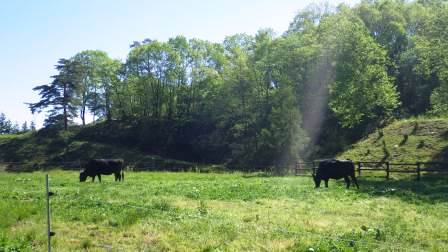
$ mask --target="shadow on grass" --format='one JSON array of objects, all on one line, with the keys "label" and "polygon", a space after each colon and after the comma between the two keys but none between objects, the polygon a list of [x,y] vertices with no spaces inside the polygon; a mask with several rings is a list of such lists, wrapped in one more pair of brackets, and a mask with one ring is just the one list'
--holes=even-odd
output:
[{"label": "shadow on grass", "polygon": [[446,140],[448,139],[448,131],[445,131],[445,132],[441,134],[442,138]]},{"label": "shadow on grass", "polygon": [[[448,163],[448,147],[445,147],[438,153],[432,157],[432,161],[435,162],[437,162]],[[444,167],[447,169],[448,171],[448,167]]]},{"label": "shadow on grass", "polygon": [[360,191],[368,194],[374,197],[393,197],[410,202],[418,202],[418,201],[430,203],[441,202],[448,202],[448,174],[444,175],[434,175],[423,176],[421,180],[417,181],[413,178],[405,178],[394,180],[386,180],[382,178],[360,178]]}]

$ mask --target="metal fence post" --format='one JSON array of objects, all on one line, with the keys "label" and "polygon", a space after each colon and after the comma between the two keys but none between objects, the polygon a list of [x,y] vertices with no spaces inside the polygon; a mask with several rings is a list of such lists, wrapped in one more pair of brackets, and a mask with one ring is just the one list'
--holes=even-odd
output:
[{"label": "metal fence post", "polygon": [[55,235],[55,233],[51,231],[51,222],[50,203],[50,196],[54,195],[54,193],[49,191],[49,177],[47,173],[45,178],[46,182],[46,196],[47,214],[47,227],[48,245],[48,252],[51,252],[51,237]]}]

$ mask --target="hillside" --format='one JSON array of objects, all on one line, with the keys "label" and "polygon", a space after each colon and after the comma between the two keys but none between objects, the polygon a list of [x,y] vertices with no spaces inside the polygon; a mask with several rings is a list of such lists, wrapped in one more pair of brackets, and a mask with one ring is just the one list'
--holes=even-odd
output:
[{"label": "hillside", "polygon": [[382,129],[376,131],[357,143],[353,145],[346,151],[338,155],[340,158],[349,158],[353,160],[375,161],[412,162],[424,162],[437,161],[448,162],[448,119],[422,119],[413,119],[397,121]]},{"label": "hillside", "polygon": [[191,163],[165,158],[158,155],[150,155],[137,148],[133,148],[128,145],[125,145],[116,143],[100,142],[91,137],[83,136],[85,130],[80,127],[72,127],[67,131],[52,129],[43,129],[36,132],[17,135],[0,135],[0,163],[21,163],[8,168],[12,170],[28,171],[48,167],[54,167],[77,168],[80,162],[93,158],[123,158],[129,164],[140,167],[147,166],[164,168],[170,166],[185,167],[193,165]]},{"label": "hillside", "polygon": [[[185,155],[207,155],[193,144],[185,146],[176,141],[167,146],[163,146],[163,134],[156,133],[153,129],[148,131],[146,128],[130,127],[127,130],[125,126],[99,124],[94,126],[83,127],[72,127],[67,131],[51,129],[44,129],[37,132],[18,135],[0,135],[0,162],[20,162],[26,164],[14,170],[34,170],[37,162],[41,167],[56,166],[64,162],[74,162],[65,166],[76,169],[77,162],[93,158],[123,158],[137,166],[143,166],[156,163],[170,166],[189,167],[192,163],[184,162],[163,154],[169,151],[156,151],[154,147],[173,149],[172,145],[177,147],[176,151]],[[377,130],[338,155],[338,157],[364,161],[422,162],[435,161],[448,162],[448,119],[410,119],[395,122],[382,129]],[[144,132],[153,132],[147,136],[143,136]],[[188,132],[186,136],[196,135]],[[217,150],[215,155],[221,153]]]}]

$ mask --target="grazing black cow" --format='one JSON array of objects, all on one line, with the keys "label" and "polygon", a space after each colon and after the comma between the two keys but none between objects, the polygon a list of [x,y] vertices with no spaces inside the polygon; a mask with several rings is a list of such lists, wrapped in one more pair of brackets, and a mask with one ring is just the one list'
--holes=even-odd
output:
[{"label": "grazing black cow", "polygon": [[325,186],[328,187],[328,181],[331,177],[331,179],[337,179],[344,178],[348,189],[350,186],[350,181],[349,176],[359,190],[359,188],[355,174],[355,166],[351,160],[341,160],[331,159],[329,160],[324,160],[320,162],[316,174],[313,174],[313,178],[315,183],[316,188],[320,187],[321,180],[325,180]]},{"label": "grazing black cow", "polygon": [[80,182],[85,182],[88,176],[92,177],[92,182],[94,182],[95,176],[98,176],[99,181],[101,182],[101,175],[106,175],[115,174],[115,181],[124,181],[124,177],[123,166],[124,162],[123,159],[92,159],[86,164],[85,170],[81,171],[80,176]]}]

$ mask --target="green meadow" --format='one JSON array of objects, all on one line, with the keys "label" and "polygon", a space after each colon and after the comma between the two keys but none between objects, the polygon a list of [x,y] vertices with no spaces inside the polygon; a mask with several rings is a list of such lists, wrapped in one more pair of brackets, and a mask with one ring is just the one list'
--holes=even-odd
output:
[{"label": "green meadow", "polygon": [[[342,180],[337,182],[331,180],[328,188],[315,189],[311,177],[269,177],[262,174],[167,173],[163,172],[127,172],[123,183],[113,182],[113,176],[103,176],[103,183],[79,183],[78,172],[50,171],[50,186],[55,195],[51,198],[53,230],[57,234],[52,238],[53,251],[448,251],[448,186],[446,178],[425,178],[419,183],[412,178],[390,179],[359,177],[361,189],[346,189]],[[0,251],[46,251],[45,183],[45,172],[13,173],[0,172]]]}]

